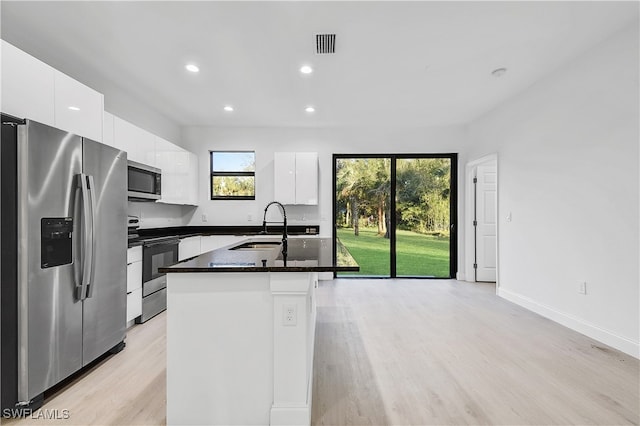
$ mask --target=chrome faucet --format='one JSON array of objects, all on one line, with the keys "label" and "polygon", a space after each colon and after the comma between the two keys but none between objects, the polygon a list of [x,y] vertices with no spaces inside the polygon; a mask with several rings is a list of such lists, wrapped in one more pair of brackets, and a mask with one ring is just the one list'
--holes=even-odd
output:
[{"label": "chrome faucet", "polygon": [[[286,259],[288,245],[287,228],[287,220],[285,207],[280,202],[276,201],[271,201],[273,202],[268,203],[264,210],[263,223],[263,230],[260,234],[267,234],[267,223],[282,223],[283,225],[282,245],[283,245],[282,253]],[[283,222],[267,222],[266,217],[269,207],[274,204],[276,204],[282,209]]]}]

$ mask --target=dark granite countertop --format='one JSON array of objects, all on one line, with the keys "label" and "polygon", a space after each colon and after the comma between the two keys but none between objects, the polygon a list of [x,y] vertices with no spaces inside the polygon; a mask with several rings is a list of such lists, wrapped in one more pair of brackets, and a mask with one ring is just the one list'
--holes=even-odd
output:
[{"label": "dark granite countertop", "polygon": [[[359,271],[359,266],[344,247],[338,241],[338,261],[334,264],[333,255],[333,246],[331,238],[297,238],[288,240],[288,251],[285,257],[282,252],[281,238],[263,239],[248,239],[189,259],[167,268],[161,268],[158,272],[173,273],[214,272],[322,272]],[[272,242],[277,245],[269,247],[234,249],[240,245],[253,242]]]},{"label": "dark granite countertop", "polygon": [[[262,226],[181,226],[175,227],[140,229],[138,231],[139,237],[128,240],[128,248],[142,245],[148,240],[160,237],[176,237],[181,239],[193,236],[228,235],[236,235],[243,236],[256,235],[260,234],[262,230]],[[288,227],[287,231],[290,236],[294,235],[298,236],[303,235],[317,235],[319,231],[318,225],[292,225]],[[282,226],[269,226],[269,235],[276,237],[282,234]]]}]

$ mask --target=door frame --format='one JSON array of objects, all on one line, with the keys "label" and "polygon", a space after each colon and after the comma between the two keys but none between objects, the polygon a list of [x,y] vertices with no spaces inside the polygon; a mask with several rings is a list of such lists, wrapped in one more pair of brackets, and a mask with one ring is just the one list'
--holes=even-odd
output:
[{"label": "door frame", "polygon": [[[411,158],[447,158],[451,160],[450,207],[450,225],[449,278],[418,276],[408,276],[396,277],[396,229],[394,225],[389,231],[390,243],[390,277],[347,277],[351,278],[386,279],[390,278],[423,279],[455,279],[458,275],[458,166],[459,157],[457,153],[425,153],[365,154],[361,153],[353,154],[339,154],[333,153],[332,158],[332,227],[333,255],[334,264],[337,264],[337,238],[336,211],[337,201],[336,192],[337,186],[336,163],[337,159],[351,158],[356,159],[379,158],[387,158],[391,159],[390,181],[390,209],[389,222],[395,224],[396,220],[396,212],[395,205],[396,189],[394,184],[396,175],[396,160]],[[335,271],[332,276],[338,277]]]},{"label": "door frame", "polygon": [[498,153],[493,153],[474,160],[467,163],[465,169],[465,190],[466,194],[465,211],[465,217],[464,221],[466,230],[465,235],[465,247],[464,276],[460,273],[457,279],[471,282],[475,282],[474,260],[475,256],[475,248],[474,227],[473,227],[475,203],[474,194],[474,170],[481,165],[490,162],[495,162],[496,166],[497,180],[496,203],[496,293],[498,291],[500,279],[499,256],[500,251],[499,247],[500,223],[499,199],[500,195],[500,179]]}]

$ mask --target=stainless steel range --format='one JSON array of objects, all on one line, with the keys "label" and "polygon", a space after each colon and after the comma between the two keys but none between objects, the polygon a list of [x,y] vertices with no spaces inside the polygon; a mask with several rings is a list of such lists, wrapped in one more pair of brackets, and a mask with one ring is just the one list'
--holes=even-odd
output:
[{"label": "stainless steel range", "polygon": [[136,323],[143,323],[166,309],[166,274],[158,272],[158,269],[173,265],[178,262],[178,253],[179,239],[175,237],[157,237],[159,238],[146,239],[143,243],[143,286],[142,315],[136,319]]},{"label": "stainless steel range", "polygon": [[167,267],[178,263],[178,253],[179,239],[176,237],[150,237],[140,236],[138,232],[139,219],[134,216],[129,216],[128,220],[129,236],[129,242],[140,242],[143,248],[142,275],[143,290],[142,309],[142,315],[136,319],[136,323],[143,323],[166,309],[166,274],[157,272],[159,268]]}]

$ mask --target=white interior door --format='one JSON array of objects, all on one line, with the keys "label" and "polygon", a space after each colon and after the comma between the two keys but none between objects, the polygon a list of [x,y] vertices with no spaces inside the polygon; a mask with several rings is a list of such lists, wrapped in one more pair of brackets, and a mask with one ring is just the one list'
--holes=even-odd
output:
[{"label": "white interior door", "polygon": [[496,282],[497,225],[497,165],[495,161],[490,162],[477,166],[476,171],[475,205],[476,219],[475,245],[476,255],[475,269],[476,273],[475,281],[492,282]]}]

